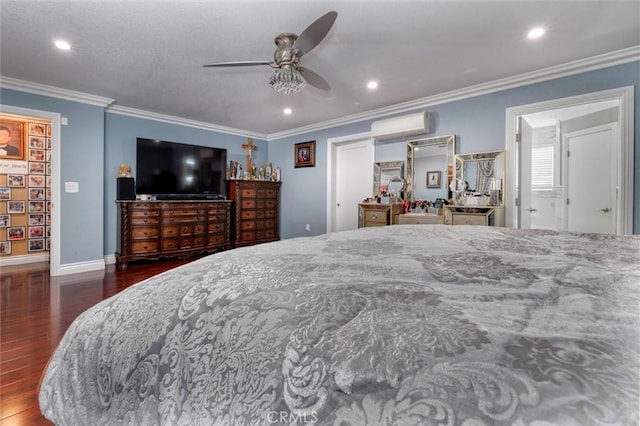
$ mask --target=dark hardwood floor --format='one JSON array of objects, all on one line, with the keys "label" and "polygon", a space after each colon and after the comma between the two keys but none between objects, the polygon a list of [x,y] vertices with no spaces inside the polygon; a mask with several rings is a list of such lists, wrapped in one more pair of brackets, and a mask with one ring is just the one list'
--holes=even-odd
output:
[{"label": "dark hardwood floor", "polygon": [[40,413],[37,394],[39,381],[50,356],[73,320],[86,309],[128,287],[153,275],[193,260],[194,259],[169,261],[132,263],[124,270],[109,264],[104,271],[84,273],[57,277],[49,276],[49,263],[38,263],[19,266],[1,267],[0,272],[1,291],[0,296],[0,425],[52,425]]}]

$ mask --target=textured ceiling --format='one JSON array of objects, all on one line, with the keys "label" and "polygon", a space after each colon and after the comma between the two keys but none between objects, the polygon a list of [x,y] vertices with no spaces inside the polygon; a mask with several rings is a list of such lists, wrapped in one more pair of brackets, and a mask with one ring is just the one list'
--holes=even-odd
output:
[{"label": "textured ceiling", "polygon": [[[374,1],[300,1],[130,0],[126,1],[0,0],[0,75],[8,77],[115,99],[114,105],[139,109],[267,135],[356,115],[402,103],[640,45],[640,1]],[[267,83],[273,70],[267,66],[243,68],[205,68],[201,65],[220,61],[271,60],[275,48],[274,37],[283,32],[301,33],[310,23],[331,9],[338,12],[336,23],[324,41],[302,59],[302,65],[323,76],[333,88],[328,93],[308,86],[302,93],[286,96],[274,92]],[[534,43],[525,39],[526,31],[537,24],[546,27],[547,35]],[[67,53],[52,48],[53,38],[65,38],[74,47]],[[381,85],[375,93],[366,90],[367,79],[377,79]],[[293,114],[284,117],[282,109],[292,107]]]}]

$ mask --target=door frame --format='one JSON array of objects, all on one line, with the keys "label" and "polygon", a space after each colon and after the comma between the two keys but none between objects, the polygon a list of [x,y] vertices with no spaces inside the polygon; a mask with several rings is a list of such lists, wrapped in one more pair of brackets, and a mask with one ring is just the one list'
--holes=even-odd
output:
[{"label": "door frame", "polygon": [[[61,143],[61,114],[52,112],[32,109],[0,104],[0,112],[8,114],[12,114],[50,120],[51,124],[51,136],[52,140],[51,159],[51,200],[53,208],[51,212],[51,241],[49,254],[50,274],[52,276],[60,275],[61,266],[60,243],[61,239],[60,228],[61,195],[59,190],[60,174],[61,152],[62,148]],[[14,261],[10,258],[3,259],[2,265],[4,266],[42,261],[47,261],[44,257],[29,255],[31,256],[21,256]]]},{"label": "door frame", "polygon": [[524,115],[589,103],[615,100],[619,102],[618,129],[618,139],[616,145],[618,171],[617,223],[616,234],[633,234],[634,199],[633,195],[634,175],[634,136],[633,132],[634,114],[634,86],[624,87],[559,99],[512,107],[506,109],[506,125],[505,136],[506,164],[505,205],[506,227],[513,227],[517,222],[518,208],[516,204],[517,189],[519,184],[519,178],[516,174],[518,158],[516,157],[517,149],[518,117]]},{"label": "door frame", "polygon": [[[341,144],[369,139],[371,146],[371,157],[370,161],[371,167],[371,175],[373,172],[373,165],[375,158],[375,144],[370,132],[364,132],[355,134],[329,138],[327,140],[327,187],[326,210],[326,233],[335,232],[336,188],[336,170],[337,146]],[[373,186],[373,175],[371,184]]]}]

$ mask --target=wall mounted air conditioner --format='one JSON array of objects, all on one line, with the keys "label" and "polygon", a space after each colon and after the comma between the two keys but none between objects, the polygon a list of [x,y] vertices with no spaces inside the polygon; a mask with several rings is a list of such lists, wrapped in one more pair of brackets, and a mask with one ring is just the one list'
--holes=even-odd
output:
[{"label": "wall mounted air conditioner", "polygon": [[429,115],[426,111],[407,115],[390,118],[373,122],[371,126],[371,132],[373,139],[378,140],[390,139],[429,133]]}]

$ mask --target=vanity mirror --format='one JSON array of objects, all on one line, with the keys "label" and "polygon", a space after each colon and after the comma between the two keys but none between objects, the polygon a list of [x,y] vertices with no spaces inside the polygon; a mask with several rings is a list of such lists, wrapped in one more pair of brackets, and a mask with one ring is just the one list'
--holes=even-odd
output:
[{"label": "vanity mirror", "polygon": [[[406,199],[411,201],[420,200],[427,200],[434,201],[439,198],[451,199],[451,192],[449,186],[454,177],[455,135],[446,135],[406,142],[407,149]],[[428,181],[428,176],[439,172],[442,177],[438,182],[437,186]]]},{"label": "vanity mirror", "polygon": [[[404,187],[404,173],[405,165],[404,161],[391,161],[389,162],[378,162],[374,163],[374,171],[373,194],[375,196],[382,192],[380,189],[381,185],[385,187],[387,191],[390,190],[388,186],[392,178],[398,178],[402,180],[402,186]],[[404,198],[404,188],[403,188],[399,190],[399,198]],[[397,181],[395,185],[398,185]]]},{"label": "vanity mirror", "polygon": [[462,179],[466,184],[466,191],[477,195],[484,194],[491,198],[490,205],[501,205],[505,167],[505,151],[492,151],[467,154],[460,154],[455,156],[456,166],[456,179]]}]

